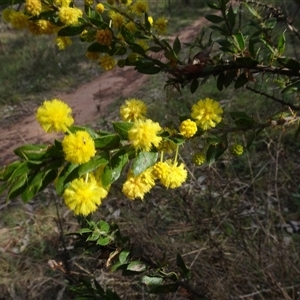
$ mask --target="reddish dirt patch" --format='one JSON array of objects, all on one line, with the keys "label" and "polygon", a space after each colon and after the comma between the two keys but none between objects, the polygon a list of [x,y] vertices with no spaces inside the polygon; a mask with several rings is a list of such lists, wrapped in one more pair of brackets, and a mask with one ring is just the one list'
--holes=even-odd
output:
[{"label": "reddish dirt patch", "polygon": [[[137,90],[146,82],[148,75],[139,74],[132,68],[127,67],[122,69],[117,68],[112,71],[104,73],[92,81],[79,87],[78,89],[71,93],[57,96],[62,99],[72,107],[76,123],[82,125],[87,124],[91,124],[101,116],[105,115],[107,106],[112,103],[117,98],[128,98],[133,92]],[[27,116],[15,116],[13,122],[7,122],[8,124],[2,128],[0,143],[0,150],[1,154],[0,165],[4,165],[14,160],[13,151],[16,148],[26,143],[43,143],[52,142],[55,136],[51,134],[45,134],[36,121],[33,111],[29,116],[27,111]],[[190,26],[183,29],[178,35],[181,42],[185,43],[194,39],[197,35],[200,29],[208,23],[204,18],[200,18]],[[174,36],[169,39],[174,39]]]}]

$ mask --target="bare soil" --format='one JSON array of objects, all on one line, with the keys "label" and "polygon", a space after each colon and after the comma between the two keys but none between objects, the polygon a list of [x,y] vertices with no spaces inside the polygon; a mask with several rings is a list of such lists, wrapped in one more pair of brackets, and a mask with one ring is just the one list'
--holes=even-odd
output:
[{"label": "bare soil", "polygon": [[[131,67],[117,68],[109,72],[103,73],[92,81],[81,86],[70,94],[57,95],[57,97],[65,101],[72,108],[76,124],[81,125],[87,124],[92,125],[101,116],[105,116],[108,106],[114,102],[117,98],[128,98],[133,92],[138,90],[147,81],[148,75],[139,74]],[[0,136],[0,165],[4,165],[14,160],[13,150],[19,146],[32,143],[51,143],[57,135],[45,133],[36,121],[35,116],[36,107],[30,107],[29,103],[25,108],[22,104],[18,107],[6,115],[4,114],[1,121],[2,129]],[[207,21],[202,17],[196,21],[190,26],[185,28],[178,33],[178,37],[183,44],[194,39],[202,27],[207,25]],[[171,41],[175,37],[170,37]]]}]

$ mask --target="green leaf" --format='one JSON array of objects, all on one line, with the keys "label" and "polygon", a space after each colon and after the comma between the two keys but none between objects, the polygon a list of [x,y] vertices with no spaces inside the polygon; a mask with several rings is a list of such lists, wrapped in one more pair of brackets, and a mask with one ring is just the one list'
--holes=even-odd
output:
[{"label": "green leaf", "polygon": [[285,93],[291,91],[299,91],[300,89],[300,80],[299,80],[295,82],[293,82],[293,83],[286,86],[281,92],[281,93]]},{"label": "green leaf", "polygon": [[81,25],[79,26],[70,26],[64,27],[58,31],[58,36],[75,36],[81,34],[85,28],[85,25]]},{"label": "green leaf", "polygon": [[129,45],[133,52],[138,53],[136,54],[144,55],[145,53],[145,49],[141,46],[139,44],[131,43]]},{"label": "green leaf", "polygon": [[163,285],[151,286],[149,290],[149,293],[156,294],[175,293],[178,289],[178,288],[177,284],[167,284]]},{"label": "green leaf", "polygon": [[205,18],[209,21],[215,24],[219,23],[223,21],[224,21],[223,17],[217,15],[213,15],[209,14],[210,15],[206,15]]},{"label": "green leaf", "polygon": [[217,81],[217,87],[219,91],[222,91],[223,90],[223,86],[226,78],[224,73],[223,72],[219,74]]},{"label": "green leaf", "polygon": [[119,262],[122,264],[124,264],[128,262],[128,257],[130,253],[130,250],[128,249],[124,249],[119,255]]},{"label": "green leaf", "polygon": [[110,238],[108,237],[100,237],[97,241],[96,245],[97,243],[97,245],[106,246],[106,245],[110,244]]},{"label": "green leaf", "polygon": [[232,82],[235,79],[236,75],[236,70],[232,70],[230,71],[225,75],[224,84],[225,88],[227,88]]},{"label": "green leaf", "polygon": [[26,203],[30,200],[37,194],[39,190],[42,185],[42,182],[46,172],[38,171],[38,173],[28,179],[28,183],[26,188],[22,194],[22,199],[24,203]]},{"label": "green leaf", "polygon": [[78,172],[79,176],[82,176],[84,174],[89,173],[95,170],[100,166],[108,163],[109,161],[109,155],[107,152],[103,152],[90,159],[90,161],[86,163],[79,166]]},{"label": "green leaf", "polygon": [[130,271],[137,272],[142,272],[146,270],[147,269],[147,265],[144,262],[140,261],[133,261],[129,263],[126,269]]},{"label": "green leaf", "polygon": [[120,142],[120,137],[116,134],[111,134],[109,135],[101,136],[101,137],[94,139],[95,147],[101,149],[114,148],[119,146]]},{"label": "green leaf", "polygon": [[62,194],[65,188],[65,185],[76,178],[78,178],[78,172],[79,166],[74,164],[68,163],[63,169],[59,175],[58,179],[57,177],[56,186],[55,184],[57,194],[60,195]]},{"label": "green leaf", "polygon": [[212,2],[208,2],[206,3],[209,8],[216,10],[220,10],[220,7],[216,4],[218,3]]},{"label": "green leaf", "polygon": [[69,130],[73,133],[77,132],[78,131],[84,131],[88,133],[89,133],[90,136],[94,139],[98,138],[99,136],[100,138],[99,134],[98,134],[90,127],[74,125],[70,127],[69,126]]},{"label": "green leaf", "polygon": [[100,44],[96,42],[96,43],[91,44],[87,49],[88,52],[94,52],[107,53],[111,50],[110,49],[109,47],[104,45],[100,45]]},{"label": "green leaf", "polygon": [[276,55],[276,53],[272,46],[266,41],[264,39],[260,39],[261,42],[268,48],[271,53],[271,54]]},{"label": "green leaf", "polygon": [[121,33],[127,43],[132,44],[130,43],[134,43],[135,39],[133,35],[129,30],[129,29],[124,26],[122,26],[121,29]]},{"label": "green leaf", "polygon": [[158,152],[147,152],[141,151],[135,159],[132,165],[132,169],[134,177],[135,176],[137,176],[156,163],[158,156]]},{"label": "green leaf", "polygon": [[238,50],[241,52],[244,51],[245,47],[245,39],[242,33],[240,31],[239,33],[233,36],[233,37],[235,41],[237,46],[238,46]]},{"label": "green leaf", "polygon": [[226,150],[228,148],[228,144],[227,135],[223,135],[223,136],[219,138],[221,139],[218,143],[214,143],[210,145],[206,153],[206,160],[209,165],[210,165],[216,161]]},{"label": "green leaf", "polygon": [[146,275],[142,277],[141,282],[147,285],[148,286],[158,286],[162,284],[163,282],[163,278],[154,276],[148,276]]},{"label": "green leaf", "polygon": [[248,81],[248,79],[245,73],[242,73],[237,79],[235,83],[235,89],[237,89],[245,85]]},{"label": "green leaf", "polygon": [[273,29],[277,23],[277,18],[268,18],[266,22],[265,23],[266,28],[271,29]]},{"label": "green leaf", "polygon": [[250,38],[249,41],[248,49],[250,54],[253,59],[257,58],[256,57],[256,52],[254,46],[256,42],[256,39],[252,38]]},{"label": "green leaf", "polygon": [[21,158],[25,159],[26,160],[38,160],[42,159],[45,155],[48,147],[47,145],[34,145],[28,144],[17,148],[17,149],[14,150],[14,153]]},{"label": "green leaf", "polygon": [[228,18],[229,24],[232,30],[234,28],[235,24],[236,14],[233,9],[231,4],[230,7],[229,7],[227,16]]},{"label": "green leaf", "polygon": [[181,50],[181,43],[178,37],[179,36],[177,36],[174,41],[173,45],[173,49],[176,54],[178,54]]},{"label": "green leaf", "polygon": [[28,173],[30,170],[30,163],[26,161],[23,162],[16,168],[15,169],[8,180],[14,180],[20,176],[21,176]]},{"label": "green leaf", "polygon": [[286,30],[284,30],[280,36],[278,42],[277,48],[278,50],[278,54],[281,55],[284,53],[285,47],[285,41],[286,43],[285,34]]},{"label": "green leaf", "polygon": [[19,168],[22,163],[21,161],[16,161],[6,166],[2,167],[1,166],[0,173],[0,179],[1,181],[5,181],[9,180],[9,179],[13,173],[17,168]]},{"label": "green leaf", "polygon": [[198,80],[197,79],[193,79],[192,83],[191,84],[190,90],[192,94],[195,93],[198,88],[199,84]]},{"label": "green leaf", "polygon": [[158,74],[161,70],[161,68],[153,65],[137,65],[135,68],[139,73],[151,75]]},{"label": "green leaf", "polygon": [[108,233],[110,229],[110,225],[106,222],[102,220],[100,220],[99,223],[99,227],[101,230],[102,231],[106,233]]},{"label": "green leaf", "polygon": [[128,155],[124,149],[118,151],[112,158],[110,162],[106,166],[103,173],[102,180],[102,184],[106,187],[108,186],[119,178],[124,166],[125,166],[128,161]]},{"label": "green leaf", "polygon": [[27,178],[27,174],[23,174],[15,180],[14,180],[10,186],[7,197],[7,199],[12,199],[18,196],[25,190],[28,177]]},{"label": "green leaf", "polygon": [[99,230],[95,230],[95,232],[94,230],[90,236],[87,236],[89,237],[85,240],[88,241],[97,241],[100,237],[101,234]]},{"label": "green leaf", "polygon": [[236,59],[236,63],[241,66],[243,66],[243,68],[252,68],[258,65],[259,62],[250,57],[239,57]]},{"label": "green leaf", "polygon": [[114,122],[113,125],[113,127],[115,131],[121,138],[122,139],[128,139],[128,131],[133,127],[134,123],[130,122]]},{"label": "green leaf", "polygon": [[153,46],[148,49],[148,50],[152,52],[155,52],[156,53],[161,51],[163,49],[161,47],[157,46]]},{"label": "green leaf", "polygon": [[187,267],[182,258],[180,254],[179,253],[177,254],[176,263],[179,268],[182,275],[184,279],[190,279],[191,277],[191,273],[190,271]]},{"label": "green leaf", "polygon": [[244,112],[239,112],[240,111],[236,112],[230,112],[230,115],[231,117],[234,121],[237,126],[252,126],[255,122],[253,118],[248,115]]},{"label": "green leaf", "polygon": [[261,18],[260,14],[254,9],[246,3],[244,2],[241,3],[249,10],[249,11],[254,17],[260,20]]},{"label": "green leaf", "polygon": [[145,14],[144,18],[145,24],[146,29],[149,31],[150,31],[152,26],[151,25],[149,21],[149,17],[147,13],[145,11],[144,15]]},{"label": "green leaf", "polygon": [[277,59],[278,63],[287,68],[295,71],[299,71],[300,69],[300,63],[297,61],[291,58],[286,57],[282,57]]},{"label": "green leaf", "polygon": [[88,228],[82,228],[77,231],[79,234],[90,233],[94,231]]}]

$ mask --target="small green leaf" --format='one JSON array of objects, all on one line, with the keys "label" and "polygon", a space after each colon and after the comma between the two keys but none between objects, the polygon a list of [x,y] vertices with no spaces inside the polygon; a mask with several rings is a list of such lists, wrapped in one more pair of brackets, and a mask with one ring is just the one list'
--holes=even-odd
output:
[{"label": "small green leaf", "polygon": [[79,166],[74,164],[68,163],[63,169],[60,173],[59,176],[56,181],[56,186],[55,184],[57,194],[60,195],[62,194],[65,188],[65,185],[76,178],[78,178],[78,172]]},{"label": "small green leaf", "polygon": [[199,84],[198,80],[197,79],[193,79],[192,83],[191,84],[190,90],[192,94],[195,93],[198,88]]},{"label": "small green leaf", "polygon": [[180,254],[179,253],[177,254],[176,263],[179,268],[182,275],[184,279],[190,279],[191,277],[191,273],[190,271],[187,267],[182,258]]},{"label": "small green leaf", "polygon": [[210,165],[216,161],[226,150],[228,148],[228,144],[227,135],[224,135],[218,139],[220,139],[220,141],[216,143],[212,143],[209,147],[206,153],[206,160],[209,165]]},{"label": "small green leaf", "polygon": [[105,246],[109,244],[110,242],[110,241],[109,237],[100,237],[97,241],[96,245],[97,244],[98,245]]},{"label": "small green leaf", "polygon": [[78,230],[79,235],[80,234],[89,233],[93,232],[91,229],[87,228],[82,228]]},{"label": "small green leaf", "polygon": [[218,3],[212,2],[208,2],[206,3],[209,8],[216,10],[220,10],[220,7],[216,4]]},{"label": "small green leaf", "polygon": [[248,79],[245,73],[242,73],[237,79],[235,83],[235,89],[237,89],[245,85],[248,81]]},{"label": "small green leaf", "polygon": [[237,126],[252,126],[255,122],[253,118],[249,116],[244,112],[239,112],[240,111],[236,112],[230,112],[230,114],[231,118],[232,118]]},{"label": "small green leaf", "polygon": [[238,46],[238,50],[241,52],[243,52],[245,48],[245,39],[242,33],[240,31],[239,33],[233,36],[233,37],[235,41],[237,46]]},{"label": "small green leaf", "polygon": [[109,154],[106,152],[101,152],[100,154],[90,159],[90,161],[84,164],[80,165],[78,172],[79,176],[81,176],[84,174],[89,173],[97,169],[99,166],[107,164],[109,161]]},{"label": "small green leaf", "polygon": [[271,29],[273,29],[277,23],[277,18],[268,18],[266,22],[265,23],[266,28]]},{"label": "small green leaf", "polygon": [[111,50],[110,49],[109,47],[104,45],[100,45],[100,44],[96,42],[96,43],[91,44],[87,49],[88,52],[94,52],[107,53]]},{"label": "small green leaf", "polygon": [[17,148],[17,149],[14,150],[14,153],[21,158],[25,159],[26,160],[38,160],[42,159],[45,155],[48,148],[48,146],[46,145],[34,145],[28,144]]},{"label": "small green leaf", "polygon": [[124,264],[128,262],[128,257],[130,253],[130,250],[126,249],[124,249],[119,255],[119,262],[122,264]]},{"label": "small green leaf", "polygon": [[179,39],[178,36],[177,36],[174,41],[173,45],[173,49],[176,54],[178,54],[181,50],[181,44]]},{"label": "small green leaf", "polygon": [[26,188],[26,184],[28,179],[27,174],[23,174],[15,180],[13,181],[9,188],[8,192],[7,199],[12,199],[20,195]]},{"label": "small green leaf", "polygon": [[85,25],[81,25],[79,26],[70,26],[64,27],[58,31],[58,36],[73,36],[80,35],[85,28]]},{"label": "small green leaf", "polygon": [[126,269],[130,271],[137,272],[142,272],[146,270],[147,269],[147,265],[144,262],[140,261],[133,261],[129,263]]},{"label": "small green leaf", "polygon": [[244,2],[241,3],[245,6],[246,6],[246,7],[253,16],[260,20],[261,18],[260,14],[254,9],[246,3]]},{"label": "small green leaf", "polygon": [[231,4],[230,7],[229,7],[227,15],[230,27],[231,27],[231,31],[234,27],[235,25],[236,14],[233,9]]},{"label": "small green leaf", "polygon": [[113,127],[116,133],[123,139],[128,139],[128,131],[133,127],[134,123],[130,122],[114,122],[113,125]]},{"label": "small green leaf", "polygon": [[101,234],[99,230],[94,230],[96,231],[93,231],[91,235],[88,237],[86,241],[97,241],[100,237]]},{"label": "small green leaf", "polygon": [[133,52],[138,53],[136,54],[144,55],[145,53],[145,49],[141,46],[139,44],[131,43],[129,45]]},{"label": "small green leaf", "polygon": [[271,53],[271,54],[276,55],[276,53],[272,46],[266,41],[264,39],[260,39],[261,42],[268,48]]},{"label": "small green leaf", "polygon": [[42,182],[46,172],[38,171],[38,173],[28,179],[28,183],[26,188],[22,194],[22,199],[24,203],[26,203],[30,200],[37,194],[39,190],[42,185]]},{"label": "small green leaf", "polygon": [[104,149],[118,147],[120,142],[120,137],[116,134],[109,134],[111,135],[107,135],[99,137],[95,139],[94,138],[95,147],[101,149],[101,150]]},{"label": "small green leaf", "polygon": [[225,20],[220,16],[216,15],[213,15],[209,14],[211,15],[206,15],[205,18],[209,21],[215,24],[219,23]]},{"label": "small green leaf", "polygon": [[284,93],[292,91],[299,91],[300,89],[300,80],[299,80],[295,82],[293,82],[293,83],[286,86],[281,92],[282,93]]},{"label": "small green leaf", "polygon": [[110,229],[110,225],[106,222],[102,220],[100,220],[99,223],[100,226],[99,226],[101,230],[102,231],[106,233],[108,233]]},{"label": "small green leaf", "polygon": [[236,70],[232,70],[230,71],[225,75],[224,84],[225,88],[227,88],[232,82],[235,79],[236,75]]},{"label": "small green leaf", "polygon": [[133,35],[129,30],[127,27],[123,26],[121,28],[121,33],[126,42],[130,44],[130,43],[134,43],[135,39]]},{"label": "small green leaf", "polygon": [[284,53],[285,47],[285,41],[286,43],[285,34],[286,30],[284,30],[280,36],[278,42],[277,48],[278,50],[278,54],[281,55]]},{"label": "small green leaf", "polygon": [[161,285],[163,281],[163,278],[154,276],[148,276],[146,275],[142,277],[141,282],[147,285],[148,286],[154,286]]},{"label": "small green leaf", "polygon": [[1,166],[0,173],[0,180],[6,181],[9,180],[9,179],[13,173],[22,163],[21,161],[16,161],[6,166],[2,167]]},{"label": "small green leaf", "polygon": [[132,165],[132,169],[134,177],[135,176],[137,176],[143,172],[150,167],[154,165],[157,160],[158,156],[158,152],[147,152],[141,151],[135,159]]}]

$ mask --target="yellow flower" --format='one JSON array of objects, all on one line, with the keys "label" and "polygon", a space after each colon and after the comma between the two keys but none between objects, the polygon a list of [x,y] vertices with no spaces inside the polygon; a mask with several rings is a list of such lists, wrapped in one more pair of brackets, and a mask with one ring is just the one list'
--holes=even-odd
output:
[{"label": "yellow flower", "polygon": [[76,25],[78,22],[78,18],[82,17],[83,14],[81,10],[77,8],[75,8],[63,6],[63,7],[60,8],[58,16],[60,21],[65,24],[68,25]]},{"label": "yellow flower", "polygon": [[124,23],[125,21],[123,15],[122,15],[119,13],[112,11],[111,11],[109,15],[112,21],[112,26],[116,28],[120,28]]},{"label": "yellow flower", "polygon": [[139,119],[143,119],[147,111],[147,107],[145,103],[138,99],[133,98],[126,100],[125,104],[123,104],[120,108],[120,114],[123,121],[133,122]]},{"label": "yellow flower", "polygon": [[236,144],[232,146],[231,149],[231,153],[235,156],[239,156],[243,154],[244,150],[243,146],[239,144]]},{"label": "yellow flower", "polygon": [[95,61],[99,59],[100,58],[100,54],[97,52],[86,52],[86,57],[91,60],[95,60]]},{"label": "yellow flower", "polygon": [[5,20],[7,22],[11,22],[11,17],[14,12],[15,14],[15,10],[9,8],[5,8],[2,12],[2,16],[3,20]]},{"label": "yellow flower", "polygon": [[24,29],[28,27],[28,16],[21,12],[17,12],[15,11],[9,15],[9,18],[11,23],[14,28],[19,29]]},{"label": "yellow flower", "polygon": [[138,54],[137,54],[133,52],[131,52],[128,56],[127,58],[130,63],[132,63],[136,62],[138,58]]},{"label": "yellow flower", "polygon": [[207,130],[216,126],[222,119],[220,115],[223,113],[223,110],[218,102],[213,100],[209,98],[207,98],[203,100],[199,100],[197,103],[192,106],[192,111],[191,116],[195,121],[196,119],[196,124],[204,130]]},{"label": "yellow flower", "polygon": [[49,34],[49,35],[54,33],[56,27],[50,22],[46,20],[41,19],[39,20],[33,21],[29,21],[28,25],[28,29],[32,34],[37,35],[45,34]]},{"label": "yellow flower", "polygon": [[70,4],[72,0],[54,0],[54,2],[53,0],[54,4],[60,7],[69,7]]},{"label": "yellow flower", "polygon": [[136,43],[142,47],[145,51],[146,53],[146,51],[149,47],[148,43],[144,40],[138,40]]},{"label": "yellow flower", "polygon": [[154,23],[154,27],[159,34],[164,34],[166,32],[168,20],[164,19],[166,18],[160,17],[162,18],[158,18]]},{"label": "yellow flower", "polygon": [[166,188],[171,188],[173,189],[178,187],[182,185],[186,180],[187,176],[187,172],[183,164],[178,165],[177,161],[173,163],[171,160],[166,160],[168,161],[158,163],[159,165],[156,164],[153,168],[155,170],[153,171],[155,175]]},{"label": "yellow flower", "polygon": [[102,14],[104,12],[105,8],[103,4],[102,3],[98,3],[96,6],[96,8],[95,8],[98,13]]},{"label": "yellow flower", "polygon": [[148,11],[148,3],[144,0],[138,0],[131,8],[133,13],[134,13],[139,16]]},{"label": "yellow flower", "polygon": [[42,127],[47,133],[54,132],[65,132],[69,129],[67,128],[72,125],[74,121],[73,117],[71,115],[72,111],[70,107],[65,103],[59,99],[53,99],[44,102],[38,109],[36,114],[36,118]]},{"label": "yellow flower", "polygon": [[26,0],[25,3],[25,8],[26,12],[30,14],[30,15],[37,16],[41,13],[42,9],[42,5],[40,0]]},{"label": "yellow flower", "polygon": [[63,151],[65,155],[65,160],[70,162],[74,164],[82,164],[88,162],[95,154],[96,153],[94,141],[91,137],[88,132],[84,131],[77,131],[76,133],[67,135],[64,138],[62,142]]},{"label": "yellow flower", "polygon": [[93,0],[85,0],[85,5],[90,6],[92,6],[94,2]]},{"label": "yellow flower", "polygon": [[95,179],[93,175],[89,174],[87,180],[80,178],[73,180],[63,193],[63,197],[66,204],[70,210],[74,211],[74,215],[81,215],[86,216],[95,211],[96,211],[97,207],[101,204],[101,200],[107,196],[107,191],[102,187],[98,183]]},{"label": "yellow flower", "polygon": [[129,22],[124,26],[132,33],[135,33],[137,29],[135,23],[133,21],[131,21]]},{"label": "yellow flower", "polygon": [[158,146],[162,139],[161,137],[157,136],[158,132],[162,130],[159,124],[149,119],[144,120],[138,120],[134,123],[133,127],[129,130],[128,135],[129,139],[132,143],[132,144],[136,149],[144,151],[150,151],[152,147],[153,146],[158,147]]},{"label": "yellow flower", "polygon": [[193,157],[193,161],[196,165],[200,166],[201,165],[206,161],[206,157],[204,153],[195,153]]},{"label": "yellow flower", "polygon": [[133,175],[132,171],[130,171],[127,177],[127,179],[123,185],[122,191],[126,196],[128,198],[132,200],[139,198],[143,199],[145,194],[151,190],[151,189],[155,184],[154,178],[152,174],[152,170],[153,169],[149,168],[148,169],[139,175],[135,177]]},{"label": "yellow flower", "polygon": [[[163,139],[159,145],[158,150],[161,151],[171,154],[177,149],[177,145],[171,140],[166,138],[164,139]],[[178,132],[176,130],[168,128],[164,128],[164,132],[165,131],[169,133],[169,136],[173,136],[178,134]]]},{"label": "yellow flower", "polygon": [[96,40],[99,44],[109,46],[111,45],[113,37],[111,30],[107,29],[101,29],[97,31],[96,36]]},{"label": "yellow flower", "polygon": [[56,43],[58,47],[59,50],[63,50],[68,46],[72,44],[72,40],[68,37],[62,36],[58,36],[56,39]]},{"label": "yellow flower", "polygon": [[100,65],[103,69],[107,71],[113,69],[115,67],[116,63],[115,59],[108,54],[104,54],[106,55],[101,56],[99,60]]},{"label": "yellow flower", "polygon": [[121,0],[121,3],[127,5],[127,6],[131,5],[132,1],[133,0]]},{"label": "yellow flower", "polygon": [[153,26],[153,19],[150,15],[148,18],[148,20],[151,26]]},{"label": "yellow flower", "polygon": [[187,138],[194,136],[197,131],[197,126],[195,122],[189,119],[188,119],[184,121],[180,124],[179,130],[181,134],[182,135]]}]

